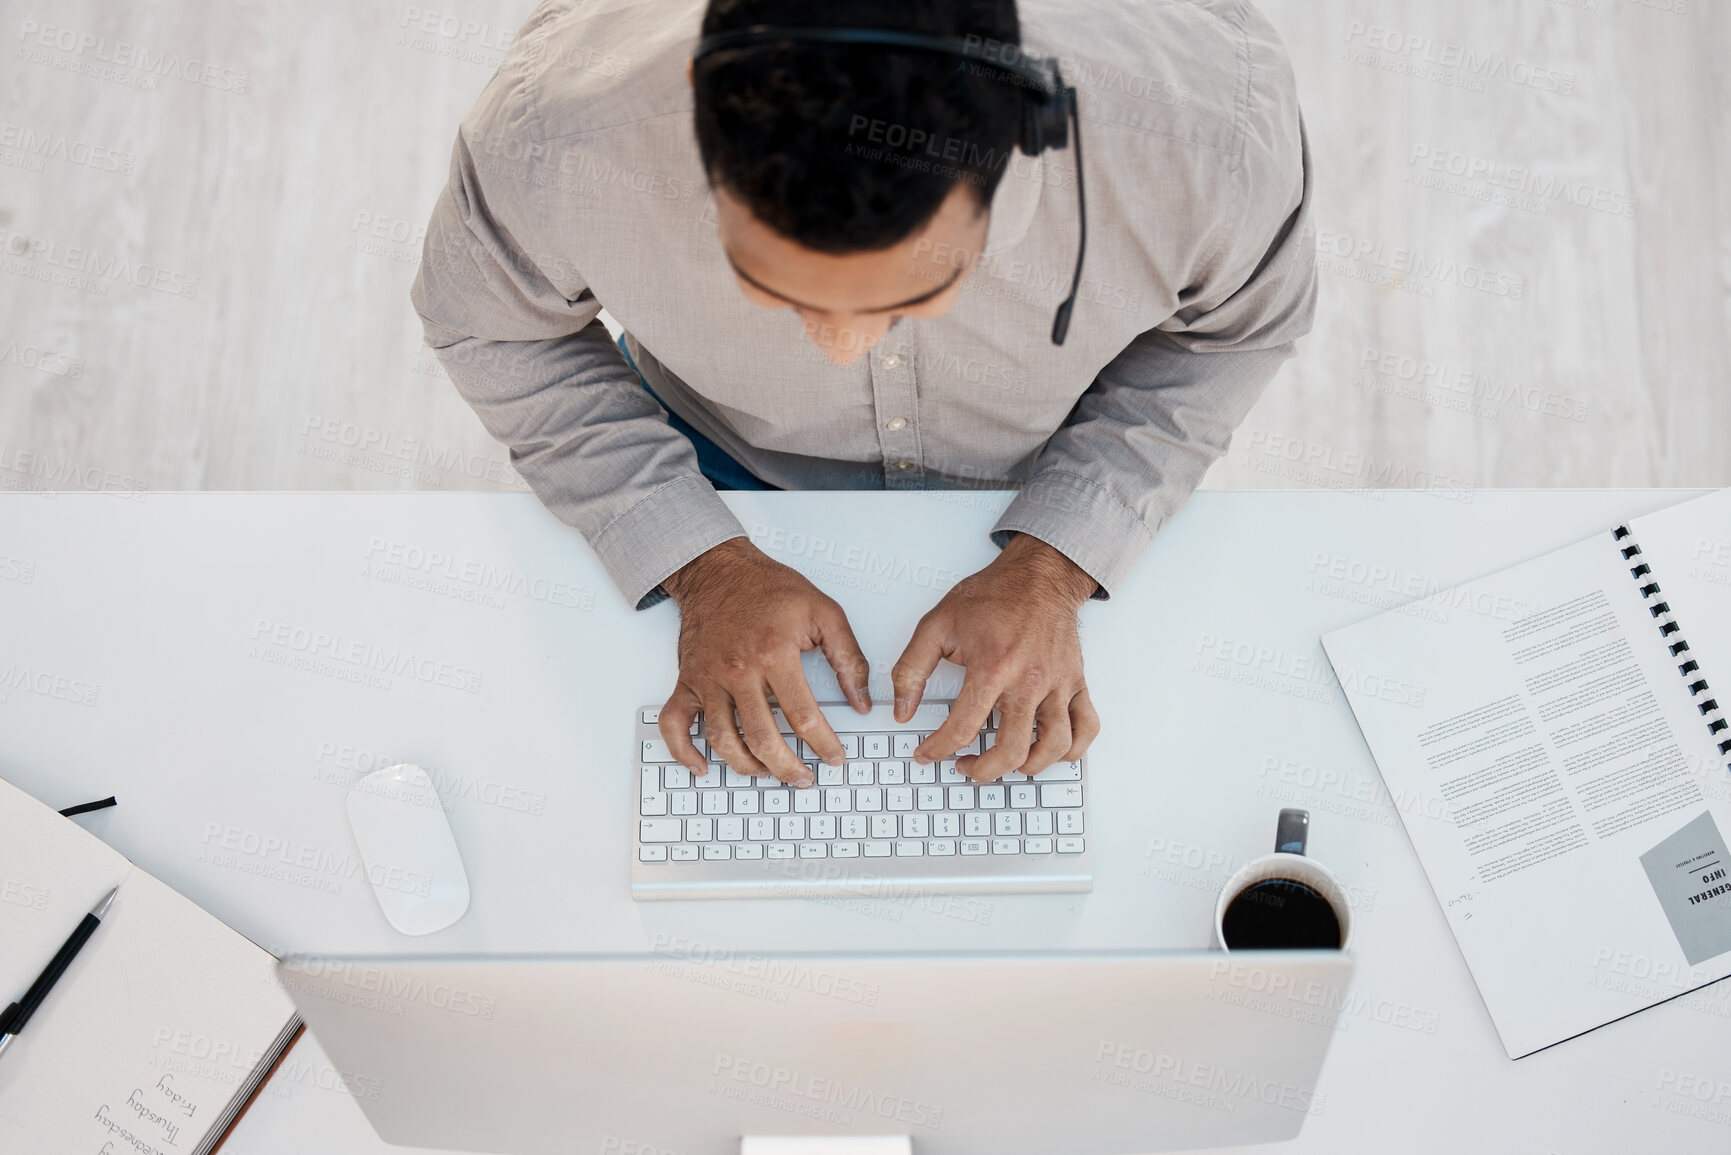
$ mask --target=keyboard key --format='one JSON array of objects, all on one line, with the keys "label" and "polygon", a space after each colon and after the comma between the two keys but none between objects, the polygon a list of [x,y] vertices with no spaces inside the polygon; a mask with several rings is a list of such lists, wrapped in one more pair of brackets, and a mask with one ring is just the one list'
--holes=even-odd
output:
[{"label": "keyboard key", "polygon": [[1010,771],[1001,776],[1000,781],[1006,784],[1020,783],[1029,781],[1028,776],[1019,771]]},{"label": "keyboard key", "polygon": [[809,838],[826,841],[833,840],[836,836],[838,820],[834,815],[816,815],[809,819]]},{"label": "keyboard key", "polygon": [[725,860],[732,859],[732,847],[728,845],[719,843],[710,843],[702,846],[702,859],[706,861]]},{"label": "keyboard key", "polygon": [[771,712],[778,730],[782,735],[793,735],[795,732],[794,728],[780,708],[776,706]]},{"label": "keyboard key", "polygon": [[900,857],[916,857],[924,855],[925,847],[923,842],[919,841],[904,840],[895,842],[895,856]]},{"label": "keyboard key", "polygon": [[690,771],[686,767],[678,765],[667,766],[662,769],[663,785],[666,790],[673,790],[690,788],[691,776]]},{"label": "keyboard key", "polygon": [[906,838],[927,838],[929,833],[929,818],[926,814],[914,813],[902,814],[901,829],[901,837]]},{"label": "keyboard key", "polygon": [[828,844],[824,842],[803,842],[798,845],[798,857],[803,859],[814,858],[823,858],[828,856]]},{"label": "keyboard key", "polygon": [[[1053,816],[1051,811],[1032,811],[1025,815],[1025,830],[1028,835],[1049,835],[1053,833]],[[1080,812],[1066,811],[1066,814],[1075,813],[1080,818]]]},{"label": "keyboard key", "polygon": [[950,786],[948,800],[948,809],[964,811],[973,809],[975,805],[975,786]]},{"label": "keyboard key", "polygon": [[785,788],[763,790],[761,794],[761,802],[764,814],[786,814],[790,812],[791,806],[791,791]]},{"label": "keyboard key", "polygon": [[693,777],[693,785],[699,788],[716,788],[722,785],[723,774],[721,765],[709,762],[705,775]]},{"label": "keyboard key", "polygon": [[1011,855],[1020,853],[1020,840],[1015,838],[992,839],[991,850],[994,855]]},{"label": "keyboard key", "polygon": [[693,817],[685,820],[686,828],[686,841],[694,843],[703,843],[711,841],[713,837],[713,821],[706,817]]},{"label": "keyboard key", "polygon": [[851,841],[833,842],[830,847],[832,857],[839,858],[858,858],[860,853],[860,847],[858,842]]},{"label": "keyboard key", "polygon": [[875,767],[874,763],[862,761],[848,763],[846,767],[847,783],[851,786],[869,786],[875,782]]},{"label": "keyboard key", "polygon": [[644,724],[654,725],[658,723],[660,710],[657,708],[646,708],[641,711],[641,719]]},{"label": "keyboard key", "polygon": [[742,789],[715,796],[731,799],[733,813],[747,815],[758,813],[760,809],[760,793],[753,789]]},{"label": "keyboard key", "polygon": [[699,856],[698,847],[691,845],[682,844],[669,847],[671,861],[687,862],[696,861]]},{"label": "keyboard key", "polygon": [[996,744],[997,734],[994,730],[993,732],[985,732],[980,735],[979,742],[981,748],[980,752],[988,751]]},{"label": "keyboard key", "polygon": [[786,843],[771,843],[766,846],[766,855],[768,859],[791,859],[795,857],[795,849],[793,845]]},{"label": "keyboard key", "polygon": [[671,763],[675,761],[664,740],[658,738],[642,739],[641,745],[640,760],[646,763]]},{"label": "keyboard key", "polygon": [[909,811],[913,809],[914,801],[913,788],[906,786],[893,786],[885,788],[885,805],[888,810],[896,812]]},{"label": "keyboard key", "polygon": [[1031,809],[1037,805],[1037,788],[1031,785],[1011,785],[1009,788],[1010,804],[1012,808],[1021,809]]},{"label": "keyboard key", "polygon": [[862,752],[864,758],[873,760],[884,759],[891,757],[889,736],[885,734],[868,734],[863,736]]},{"label": "keyboard key", "polygon": [[956,756],[967,755],[977,755],[982,753],[981,742],[981,736],[976,734],[970,742],[960,748],[955,752]]},{"label": "keyboard key", "polygon": [[820,787],[840,786],[844,779],[845,771],[841,765],[820,765],[816,773],[816,784]]},{"label": "keyboard key", "polygon": [[640,821],[639,843],[671,843],[681,841],[684,822],[676,818],[657,818]]},{"label": "keyboard key", "polygon": [[898,759],[904,759],[911,758],[920,739],[918,734],[910,732],[898,732],[892,736],[892,756]]},{"label": "keyboard key", "polygon": [[939,776],[938,780],[945,784],[955,784],[967,782],[967,778],[956,769],[955,759],[947,759],[938,763]]},{"label": "keyboard key", "polygon": [[774,836],[774,819],[764,816],[753,816],[746,819],[747,837],[751,840],[757,842],[765,842],[771,840]]},{"label": "keyboard key", "polygon": [[840,821],[841,838],[851,840],[859,840],[867,837],[868,829],[868,821],[865,816],[856,814],[843,815]]},{"label": "keyboard key", "polygon": [[988,853],[988,842],[982,839],[962,839],[959,844],[961,854],[965,856],[983,855]]},{"label": "keyboard key", "polygon": [[1035,776],[1034,780],[1040,783],[1063,782],[1080,782],[1082,778],[1082,770],[1080,761],[1060,761],[1053,764]]},{"label": "keyboard key", "polygon": [[864,857],[890,857],[892,850],[892,843],[887,841],[866,841],[862,845]]},{"label": "keyboard key", "polygon": [[852,810],[852,791],[845,787],[836,787],[824,790],[824,809],[831,813],[844,813]]},{"label": "keyboard key", "polygon": [[764,849],[762,845],[753,843],[743,843],[734,847],[734,856],[736,860],[762,860]]},{"label": "keyboard key", "polygon": [[922,811],[935,811],[944,809],[944,788],[936,786],[922,786],[916,788],[916,807]]},{"label": "keyboard key", "polygon": [[819,812],[822,808],[822,795],[820,791],[814,788],[802,788],[792,791],[793,812],[797,814],[810,814]]},{"label": "keyboard key", "polygon": [[1001,710],[995,708],[990,711],[987,727],[992,730],[997,730],[1001,728]]},{"label": "keyboard key", "polygon": [[873,814],[870,820],[870,837],[877,839],[887,839],[896,837],[899,825],[897,816],[893,814]]},{"label": "keyboard key", "polygon": [[855,791],[855,809],[862,812],[875,812],[883,809],[883,793],[881,788],[871,787],[862,787]]},{"label": "keyboard key", "polygon": [[991,816],[983,812],[975,811],[962,814],[962,834],[971,838],[987,837],[991,831]]},{"label": "keyboard key", "polygon": [[723,817],[715,820],[715,839],[722,842],[738,842],[744,840],[744,831],[745,819],[736,817]]},{"label": "keyboard key", "polygon": [[800,841],[806,838],[806,820],[803,816],[790,815],[779,818],[777,829],[778,839],[785,841]]},{"label": "keyboard key", "polygon": [[735,789],[754,785],[753,779],[749,776],[742,774],[729,767],[723,771],[723,776],[726,787],[730,789]]},{"label": "keyboard key", "polygon": [[960,834],[960,817],[950,812],[932,815],[932,827],[933,835],[939,838],[953,839]]},{"label": "keyboard key", "polygon": [[654,845],[650,846],[640,846],[639,851],[640,862],[666,862],[668,848],[664,845]]},{"label": "keyboard key", "polygon": [[1058,833],[1062,835],[1078,835],[1084,833],[1084,822],[1083,813],[1079,810],[1069,810],[1058,813]]},{"label": "keyboard key", "polygon": [[952,839],[934,839],[927,842],[927,854],[933,856],[955,856],[958,844]]},{"label": "keyboard key", "polygon": [[1024,838],[1023,849],[1025,854],[1048,854],[1052,852],[1053,843],[1051,838],[1043,837]]},{"label": "keyboard key", "polygon": [[729,797],[731,792],[723,791],[710,791],[700,794],[700,809],[702,814],[708,816],[722,815],[729,812]]},{"label": "keyboard key", "polygon": [[1002,809],[1006,806],[1007,788],[1003,785],[996,783],[979,787],[979,800],[978,804],[981,809]]},{"label": "keyboard key", "polygon": [[882,785],[900,785],[906,782],[906,764],[899,761],[885,761],[877,763],[878,775],[878,783]]},{"label": "keyboard key", "polygon": [[646,816],[659,816],[668,814],[668,796],[660,792],[656,793],[643,795],[640,802],[640,813]]},{"label": "keyboard key", "polygon": [[1020,836],[1022,832],[1022,815],[1015,811],[999,811],[994,816],[994,835],[1001,837]]},{"label": "keyboard key", "polygon": [[929,784],[936,781],[937,767],[931,763],[921,764],[915,763],[908,768],[908,781],[913,784]]},{"label": "keyboard key", "polygon": [[1085,840],[1080,837],[1059,837],[1057,841],[1056,849],[1060,853],[1083,853]]},{"label": "keyboard key", "polygon": [[1040,785],[1040,805],[1046,808],[1069,808],[1080,807],[1084,804],[1082,786],[1078,783],[1053,783]]},{"label": "keyboard key", "polygon": [[668,796],[670,803],[670,814],[678,816],[690,816],[697,813],[700,796],[704,798],[713,796],[709,794],[701,795],[697,791],[685,790],[676,792]]},{"label": "keyboard key", "polygon": [[839,734],[839,738],[843,747],[845,758],[850,759],[859,759],[861,746],[859,734]]}]

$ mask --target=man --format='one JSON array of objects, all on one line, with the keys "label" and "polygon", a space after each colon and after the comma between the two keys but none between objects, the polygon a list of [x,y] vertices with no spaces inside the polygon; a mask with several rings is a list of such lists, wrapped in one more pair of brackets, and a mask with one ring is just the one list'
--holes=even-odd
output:
[{"label": "man", "polygon": [[[850,704],[869,709],[868,665],[839,605],[751,543],[712,485],[848,489],[1021,488],[991,532],[1000,556],[950,589],[923,619],[891,672],[897,718],[908,719],[941,658],[966,668],[950,719],[916,749],[919,762],[949,758],[1000,708],[998,744],[957,767],[979,782],[1080,757],[1100,728],[1084,682],[1076,612],[1120,586],[1160,525],[1180,507],[1313,317],[1315,271],[1303,247],[1310,182],[1294,82],[1274,32],[1247,3],[1085,0],[849,0],[650,0],[625,4],[548,0],[531,17],[457,136],[450,182],[434,211],[412,300],[454,382],[549,509],[584,533],[625,596],[641,610],[670,595],[681,611],[678,682],[660,718],[673,754],[701,772],[687,729],[696,712],[740,723],[709,728],[709,741],[735,770],[808,786],[814,775],[779,734],[769,698],[826,763],[843,754],[804,677],[800,653],[820,647]],[[1089,233],[1084,276],[1065,343],[1051,341],[1053,308],[1068,293],[1078,237],[1076,145],[1031,157],[1013,151],[1022,93],[1000,70],[919,50],[790,42],[691,57],[702,35],[762,25],[900,28],[1056,58],[1078,97]],[[604,305],[628,334],[616,348],[596,316]]]}]

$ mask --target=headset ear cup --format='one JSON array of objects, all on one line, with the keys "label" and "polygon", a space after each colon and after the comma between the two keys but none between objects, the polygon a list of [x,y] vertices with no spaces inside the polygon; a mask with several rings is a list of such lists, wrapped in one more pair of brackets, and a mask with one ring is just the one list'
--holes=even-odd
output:
[{"label": "headset ear cup", "polygon": [[1040,106],[1040,115],[1042,123],[1041,134],[1044,145],[1062,151],[1068,146],[1070,105],[1074,98],[1074,88],[1060,87],[1058,91]]},{"label": "headset ear cup", "polygon": [[1038,94],[1026,93],[1023,97],[1021,107],[1021,121],[1019,133],[1019,142],[1020,150],[1029,157],[1037,157],[1044,148],[1043,131],[1044,123],[1042,101]]}]

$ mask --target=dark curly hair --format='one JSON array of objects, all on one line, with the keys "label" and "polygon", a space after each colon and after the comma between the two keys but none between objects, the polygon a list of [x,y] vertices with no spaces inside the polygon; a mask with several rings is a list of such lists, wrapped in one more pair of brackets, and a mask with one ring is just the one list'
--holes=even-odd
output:
[{"label": "dark curly hair", "polygon": [[[888,248],[928,221],[958,182],[967,182],[983,208],[989,204],[1016,141],[1020,115],[1020,93],[1000,72],[954,57],[911,49],[789,42],[716,52],[694,66],[695,132],[707,178],[746,204],[757,218],[786,238],[816,251],[839,254]],[[701,28],[705,35],[760,25],[886,28],[1020,44],[1015,0],[710,0]]]}]

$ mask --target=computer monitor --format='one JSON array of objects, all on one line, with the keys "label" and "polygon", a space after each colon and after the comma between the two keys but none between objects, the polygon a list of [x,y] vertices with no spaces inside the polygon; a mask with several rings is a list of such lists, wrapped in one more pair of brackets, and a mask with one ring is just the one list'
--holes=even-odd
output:
[{"label": "computer monitor", "polygon": [[738,1155],[743,1137],[910,1135],[913,1155],[1107,1155],[1289,1139],[1318,1107],[1315,1087],[1353,967],[1341,952],[1027,951],[744,955],[671,938],[651,953],[582,956],[290,958],[278,974],[334,1066],[354,1081],[357,1101],[382,1139],[390,1143],[525,1155]]}]

